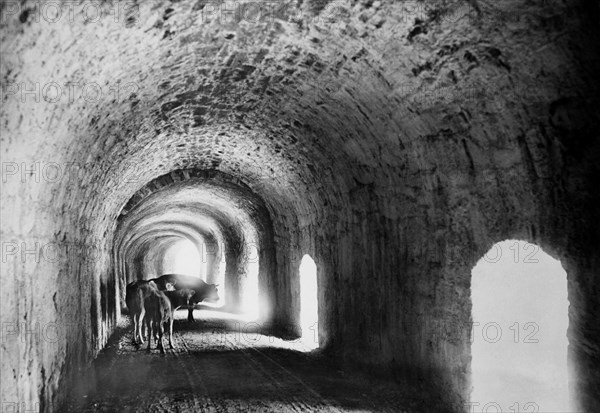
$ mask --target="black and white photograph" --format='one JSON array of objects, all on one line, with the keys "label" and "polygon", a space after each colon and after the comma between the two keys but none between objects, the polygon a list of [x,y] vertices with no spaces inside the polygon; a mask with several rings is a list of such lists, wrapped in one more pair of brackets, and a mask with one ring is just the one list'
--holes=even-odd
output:
[{"label": "black and white photograph", "polygon": [[0,324],[0,413],[188,413],[600,413],[600,0],[0,0]]}]

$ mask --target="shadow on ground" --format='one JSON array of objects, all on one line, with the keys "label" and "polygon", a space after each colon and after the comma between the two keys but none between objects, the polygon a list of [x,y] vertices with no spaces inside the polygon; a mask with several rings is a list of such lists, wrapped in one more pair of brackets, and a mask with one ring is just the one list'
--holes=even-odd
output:
[{"label": "shadow on ground", "polygon": [[409,387],[374,379],[355,372],[345,372],[317,352],[304,352],[301,341],[287,341],[264,334],[266,329],[254,323],[250,325],[234,317],[224,318],[218,312],[199,311],[201,320],[190,325],[185,319],[187,312],[178,312],[174,327],[174,347],[161,356],[153,343],[150,353],[145,346],[137,346],[131,343],[131,330],[126,316],[106,348],[95,361],[90,382],[60,411],[109,412],[117,411],[146,412],[154,411],[171,412],[396,412],[420,412],[424,403],[415,396],[419,393]]}]

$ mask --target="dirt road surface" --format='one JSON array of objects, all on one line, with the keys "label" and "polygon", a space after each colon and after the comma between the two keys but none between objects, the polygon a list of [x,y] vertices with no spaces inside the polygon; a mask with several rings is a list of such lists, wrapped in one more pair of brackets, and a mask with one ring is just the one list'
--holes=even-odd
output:
[{"label": "dirt road surface", "polygon": [[146,352],[146,345],[137,347],[131,343],[131,332],[128,324],[122,324],[109,344],[96,361],[94,367],[95,385],[69,404],[74,411],[93,412],[354,412],[380,412],[411,413],[420,411],[415,391],[399,385],[340,370],[325,358],[307,350],[301,342],[286,341],[258,333],[255,325],[204,310],[195,312],[197,322],[189,325],[185,319],[187,312],[178,311],[174,328],[174,351],[165,344],[166,354],[161,356],[153,343],[151,352]]}]

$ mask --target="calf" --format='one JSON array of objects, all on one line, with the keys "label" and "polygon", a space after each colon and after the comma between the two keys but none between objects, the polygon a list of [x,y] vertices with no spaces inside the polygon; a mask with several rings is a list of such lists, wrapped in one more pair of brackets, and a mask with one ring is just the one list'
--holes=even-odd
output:
[{"label": "calf", "polygon": [[164,326],[167,322],[169,325],[169,337],[168,337],[170,348],[174,348],[172,341],[173,310],[169,298],[152,283],[154,287],[150,289],[149,293],[145,299],[144,304],[146,311],[146,328],[148,336],[148,345],[147,350],[150,351],[151,347],[151,335],[153,330],[158,332],[158,342],[157,347],[163,355],[165,353],[163,344]]},{"label": "calf", "polygon": [[192,276],[177,274],[168,274],[152,280],[160,290],[166,290],[170,284],[176,290],[190,289],[194,291],[194,295],[189,299],[188,320],[189,322],[193,322],[193,305],[203,301],[211,302],[215,302],[219,300],[217,285],[213,284],[208,284],[199,278]]},{"label": "calf", "polygon": [[144,341],[142,330],[143,322],[146,310],[145,307],[145,299],[153,289],[158,289],[155,283],[151,281],[141,280],[137,280],[127,285],[126,290],[126,303],[133,320],[133,343],[137,344],[139,336],[139,343],[143,345]]},{"label": "calf", "polygon": [[163,291],[169,300],[171,304],[171,311],[172,309],[171,318],[171,322],[169,326],[169,342],[172,348],[171,338],[173,333],[172,329],[173,327],[174,314],[177,309],[183,306],[188,307],[190,306],[191,297],[195,295],[195,291],[190,289],[182,289],[180,290],[167,290]]}]

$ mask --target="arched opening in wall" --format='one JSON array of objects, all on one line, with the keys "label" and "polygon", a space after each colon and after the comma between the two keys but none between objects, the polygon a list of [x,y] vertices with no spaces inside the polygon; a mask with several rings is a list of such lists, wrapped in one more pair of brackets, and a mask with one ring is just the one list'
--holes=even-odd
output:
[{"label": "arched opening in wall", "polygon": [[187,239],[181,239],[168,248],[165,252],[162,261],[163,274],[178,274],[189,275],[199,277],[205,280],[206,278],[206,260],[203,260],[200,252],[194,243]]},{"label": "arched opening in wall", "polygon": [[314,349],[319,347],[318,336],[318,297],[317,268],[315,263],[308,253],[302,257],[299,270],[300,280],[300,324],[302,335],[302,343],[310,349]]},{"label": "arched opening in wall", "polygon": [[568,318],[567,276],[559,261],[551,257],[535,245],[522,241],[509,240],[495,244],[473,269],[471,290],[473,326],[471,348],[472,355],[471,370],[472,387],[471,402],[475,412],[505,412],[509,411],[530,412],[563,412],[572,411],[569,399],[567,357],[568,340],[567,336]]}]

